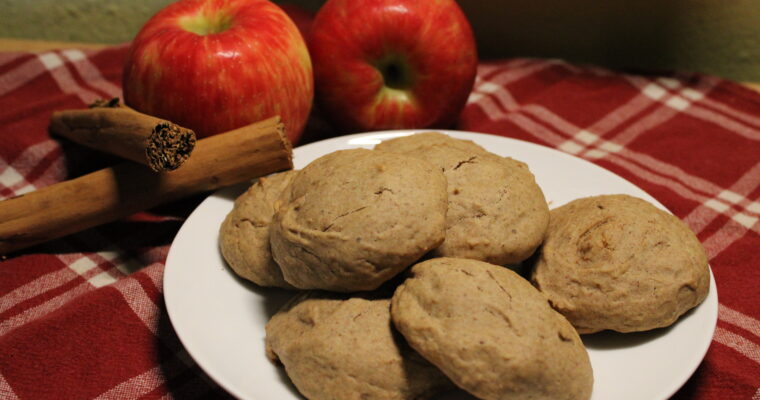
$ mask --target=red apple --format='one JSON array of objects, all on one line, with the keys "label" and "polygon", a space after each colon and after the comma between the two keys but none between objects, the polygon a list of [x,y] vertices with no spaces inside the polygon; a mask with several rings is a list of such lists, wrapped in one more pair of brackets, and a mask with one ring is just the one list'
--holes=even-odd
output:
[{"label": "red apple", "polygon": [[200,138],[226,131],[280,114],[291,142],[296,143],[301,135],[313,101],[313,79],[311,62],[306,45],[295,24],[279,7],[267,0],[181,0],[162,9],[144,25],[132,43],[126,62],[123,82],[125,103],[141,112],[170,120],[195,131]]},{"label": "red apple", "polygon": [[314,69],[316,97],[321,111],[335,124],[350,131],[363,131],[404,128],[448,127],[456,120],[473,87],[477,64],[476,44],[470,24],[454,0],[328,0],[318,11],[313,24],[309,44]]}]

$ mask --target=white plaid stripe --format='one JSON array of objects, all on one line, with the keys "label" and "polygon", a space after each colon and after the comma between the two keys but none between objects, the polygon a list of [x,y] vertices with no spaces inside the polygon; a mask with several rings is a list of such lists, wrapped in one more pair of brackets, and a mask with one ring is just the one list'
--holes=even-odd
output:
[{"label": "white plaid stripe", "polygon": [[[48,71],[65,94],[76,94],[86,105],[104,96],[82,87],[75,80],[67,66],[72,65],[85,84],[100,91],[107,97],[119,97],[123,94],[121,88],[105,79],[98,68],[92,63],[86,53],[76,49],[67,49],[59,52],[53,51],[41,53],[8,71],[0,75],[0,97],[28,83]],[[0,66],[12,61],[22,56],[21,54],[13,54],[1,53],[0,58]]]},{"label": "white plaid stripe", "polygon": [[[195,365],[194,361],[189,357],[176,340],[170,342],[164,341],[167,345],[176,352],[175,357],[164,364],[126,381],[97,397],[106,399],[115,398],[120,398],[124,396],[133,397],[138,394],[146,394],[163,384],[169,376],[165,376],[163,372],[167,370],[178,374]],[[113,287],[120,291],[129,305],[135,313],[158,338],[167,339],[158,335],[158,324],[166,322],[160,318],[161,313],[156,304],[152,302],[137,281],[128,279],[120,281]],[[82,284],[58,297],[24,313],[44,315],[62,306],[80,294],[87,291],[87,284]],[[93,270],[97,263],[91,259],[92,255],[80,255],[79,259],[71,264],[70,268],[82,274]],[[13,317],[9,324],[0,325],[0,336],[13,328],[28,323],[26,315]],[[161,274],[163,270],[159,264],[149,269],[154,273],[149,273],[153,281],[160,283],[162,278]],[[118,260],[118,252],[101,252],[96,258],[104,260]],[[209,384],[204,388],[208,390]]]},{"label": "white plaid stripe", "polygon": [[[58,244],[64,247],[64,251],[56,256],[65,265],[61,269],[47,274],[15,289],[9,293],[0,296],[0,314],[23,302],[39,296],[46,296],[46,292],[60,287],[69,283],[79,275],[87,282],[69,289],[70,294],[63,294],[35,307],[36,311],[25,312],[12,317],[6,328],[0,325],[0,336],[11,329],[58,308],[78,295],[113,283],[143,268],[148,264],[163,264],[170,245],[159,246],[147,250],[137,259],[104,237],[95,229],[59,240]],[[99,252],[90,253],[72,252],[82,244],[87,244],[107,249]],[[153,278],[157,287],[161,287],[161,276]]]},{"label": "white plaid stripe", "polygon": [[121,88],[115,85],[104,78],[98,69],[89,59],[85,53],[80,50],[72,49],[60,51],[61,53],[74,67],[79,74],[88,85],[99,90],[107,95],[107,97],[122,97],[122,92]]},{"label": "white plaid stripe", "polygon": [[0,183],[7,187],[17,186],[20,183],[24,182],[24,178],[16,169],[9,165],[6,165],[4,169],[0,173]]},{"label": "white plaid stripe", "polygon": [[[491,68],[479,68],[474,88],[468,99],[468,103],[475,103],[481,100],[484,94],[490,94],[498,96],[503,95],[511,96],[507,91],[498,91],[505,85],[517,81],[549,67],[560,62],[526,59],[517,59],[506,64]],[[497,69],[501,69],[502,71],[493,76],[486,79],[480,78]],[[502,99],[505,107],[515,102],[510,103],[509,99]]]},{"label": "white plaid stripe", "polygon": [[534,63],[534,60],[526,58],[516,58],[506,62],[492,63],[482,63],[477,66],[477,73],[476,78],[488,75],[495,71],[509,69],[515,69],[520,68],[528,64]]},{"label": "white plaid stripe", "polygon": [[512,83],[549,68],[554,65],[562,64],[560,61],[554,60],[547,60],[525,59],[519,61],[506,66],[506,68],[502,66],[502,72],[492,77],[488,78],[488,82],[502,86]]},{"label": "white plaid stripe", "polygon": [[[85,274],[87,281],[76,286],[38,305],[26,309],[0,322],[0,337],[14,329],[46,315],[62,307],[79,296],[83,294],[117,281],[118,279],[112,275],[104,276],[109,271],[104,271],[99,268],[92,268]],[[47,293],[65,283],[64,282],[49,288],[45,291],[34,294],[40,296],[47,296]],[[24,289],[24,293],[29,293],[27,289]],[[33,295],[28,298],[37,297]],[[18,296],[16,299],[18,305]]]},{"label": "white plaid stripe", "polygon": [[98,288],[109,285],[117,281],[117,278],[108,270],[104,271],[101,271],[88,279],[88,283],[89,283],[96,288]]},{"label": "white plaid stripe", "polygon": [[[124,299],[136,315],[153,334],[162,341],[165,346],[176,354],[183,354],[184,348],[176,337],[159,335],[160,331],[170,331],[171,328],[167,319],[160,318],[162,311],[154,301],[148,295],[140,283],[134,279],[124,279],[112,286],[121,293]],[[164,263],[155,263],[143,270],[145,274],[158,289],[162,289]],[[195,365],[193,360],[185,355],[181,358],[189,366]]]},{"label": "white plaid stripe", "polygon": [[713,109],[727,116],[742,122],[755,128],[760,129],[760,117],[744,113],[711,98],[708,97],[701,100],[701,104],[708,108]]},{"label": "white plaid stripe", "polygon": [[[745,235],[748,229],[744,224],[738,222],[733,219],[729,219],[727,223],[722,226],[715,234],[703,240],[703,244],[705,249],[711,257],[714,257],[723,251]],[[751,228],[756,231],[757,229],[757,220],[755,220]]]},{"label": "white plaid stripe", "polygon": [[[100,271],[97,263],[83,253],[64,253],[57,256],[63,264],[63,267],[55,271],[45,274],[34,280],[21,286],[6,294],[0,297],[0,313],[5,311],[23,302],[34,298],[38,296],[45,296],[45,292],[56,289],[70,282],[79,276],[87,279]],[[69,290],[74,291],[76,295],[86,292],[87,284],[83,283]]]},{"label": "white plaid stripe", "polygon": [[62,91],[67,94],[76,94],[83,103],[89,104],[102,97],[93,91],[80,87],[71,74],[64,61],[56,52],[41,53],[37,56],[43,66],[47,69]]},{"label": "white plaid stripe", "polygon": [[760,141],[760,129],[749,126],[740,121],[702,107],[693,107],[686,112],[690,115],[703,120],[707,122],[715,124],[732,131],[741,136],[751,140]]},{"label": "white plaid stripe", "polygon": [[0,297],[0,314],[19,304],[42,294],[46,291],[52,290],[65,284],[76,278],[77,274],[72,274],[70,270],[77,267],[69,266],[69,268],[62,268],[41,276],[36,279],[9,292]]},{"label": "white plaid stripe", "polygon": [[[727,204],[731,205],[731,209],[737,209],[736,213],[732,217],[736,216],[738,221],[749,221],[756,220],[758,215],[760,215],[760,203],[749,199],[740,193],[746,193],[747,195],[755,190],[760,184],[760,161],[755,166],[748,171],[732,186],[730,190],[722,190],[713,200],[717,202],[723,199]],[[739,187],[748,182],[750,186],[746,188]],[[742,224],[749,228],[752,227],[744,223]]]},{"label": "white plaid stripe", "polygon": [[142,268],[144,264],[132,258],[122,256],[118,250],[93,253],[64,253],[56,256],[61,260],[65,267],[42,276],[0,297],[0,314],[17,305],[39,296],[46,296],[46,293],[69,283],[78,276],[83,278],[86,282],[71,288],[66,292],[31,309],[25,310],[17,315],[10,317],[7,329],[0,325],[0,335],[39,316],[43,315],[62,306],[68,301],[83,293],[114,283],[123,277]]},{"label": "white plaid stripe", "polygon": [[635,122],[625,128],[615,135],[615,142],[621,145],[628,145],[641,135],[666,122],[678,115],[678,111],[668,107],[663,107],[655,109],[649,107],[648,114],[641,116],[635,120]]},{"label": "white plaid stripe", "polygon": [[656,81],[657,82],[661,85],[669,89],[674,90],[680,87],[681,83],[676,79],[667,77],[663,77],[661,78],[657,78]]},{"label": "white plaid stripe", "polygon": [[0,96],[3,96],[20,87],[28,83],[45,72],[46,72],[46,69],[39,59],[34,58],[27,61],[11,70],[0,75]]},{"label": "white plaid stripe", "polygon": [[566,120],[543,106],[535,104],[528,104],[521,106],[516,104],[515,107],[519,110],[527,115],[531,115],[537,118],[539,122],[547,124],[559,132],[567,135],[574,136],[580,134],[588,139],[588,135],[596,135],[582,129],[576,125]]},{"label": "white plaid stripe", "polygon": [[143,288],[137,280],[133,279],[125,279],[112,286],[120,292],[134,313],[154,335],[158,335],[158,328],[161,311],[145,292]]},{"label": "white plaid stripe", "polygon": [[760,388],[758,388],[754,395],[753,394],[752,400],[760,400]]},{"label": "white plaid stripe", "polygon": [[18,397],[6,380],[2,373],[0,373],[0,398],[7,400],[18,400]]},{"label": "white plaid stripe", "polygon": [[700,198],[705,199],[701,202],[707,202],[711,197],[698,197],[697,193],[712,197],[714,201],[725,205],[727,210],[729,206],[718,200],[716,196],[725,191],[725,189],[701,177],[689,174],[679,167],[662,161],[644,153],[634,151],[627,148],[619,151],[619,155],[624,156],[628,159],[635,162],[640,166],[679,182],[686,184],[694,194],[687,197],[693,200]]},{"label": "white plaid stripe", "polygon": [[[194,362],[184,349],[160,365],[121,383],[96,397],[95,400],[105,400],[129,398],[138,398],[146,395],[177,376],[188,370],[193,370],[194,377],[183,383],[180,388],[172,387],[170,392],[161,399],[178,399],[182,400],[202,397],[208,393],[212,387],[218,387],[205,373],[196,366]],[[167,370],[170,374],[166,374]]]},{"label": "white plaid stripe", "polygon": [[748,331],[760,338],[760,321],[750,316],[737,311],[720,304],[719,307],[719,315],[721,320],[735,326],[739,327]]},{"label": "white plaid stripe", "polygon": [[740,354],[756,363],[760,364],[760,346],[736,333],[732,332],[718,326],[716,328],[713,340],[731,348]]},{"label": "white plaid stripe", "polygon": [[45,171],[36,178],[34,182],[29,182],[26,177],[30,176],[39,161],[45,158],[51,153],[55,151],[59,151],[59,144],[53,140],[47,140],[29,147],[23,152],[10,164],[0,157],[0,189],[6,189],[10,191],[10,195],[4,196],[0,195],[0,200],[11,197],[30,192],[43,185],[48,185],[64,179],[66,173],[63,157],[57,157]]},{"label": "white plaid stripe", "polygon": [[27,309],[0,322],[0,336],[4,335],[16,328],[39,318],[43,317],[67,304],[68,302],[82,294],[92,290],[91,284],[83,283],[38,305]]},{"label": "white plaid stripe", "polygon": [[476,104],[491,120],[508,120],[514,123],[521,128],[539,137],[543,140],[556,146],[565,140],[549,129],[541,125],[519,113],[512,110],[503,111],[500,107],[494,100],[494,96],[486,96],[478,100]]},{"label": "white plaid stripe", "polygon": [[[648,97],[653,100],[658,101],[667,95],[667,91],[660,86],[654,83],[649,83],[640,88],[642,93]],[[636,80],[640,80],[647,81],[642,78],[631,78],[632,81]]]},{"label": "white plaid stripe", "polygon": [[606,160],[623,168],[642,179],[659,186],[669,189],[683,198],[701,203],[705,202],[710,198],[692,190],[679,181],[674,181],[671,179],[655,173],[628,159],[615,154],[606,158]]},{"label": "white plaid stripe", "polygon": [[736,239],[741,237],[750,229],[760,233],[760,227],[757,223],[760,215],[757,211],[757,202],[749,200],[746,196],[760,186],[760,161],[748,171],[728,189],[711,191],[717,194],[712,198],[705,201],[683,219],[699,233],[716,219],[721,214],[728,216],[741,226],[737,226],[730,221],[722,226],[711,236],[704,240],[705,247],[710,249],[711,254],[718,254],[733,243]]},{"label": "white plaid stripe", "polygon": [[[146,275],[152,282],[155,287],[159,288],[163,288],[163,268],[146,268],[145,271]],[[155,247],[153,250],[156,254],[154,254],[155,258],[154,264],[163,264],[169,251],[170,245]]]},{"label": "white plaid stripe", "polygon": [[103,287],[116,281],[120,275],[113,272],[114,263],[112,257],[115,257],[115,253],[108,251],[97,253],[79,253],[79,258],[72,262],[63,261],[68,264],[70,269],[77,273],[91,285],[95,288]]},{"label": "white plaid stripe", "polygon": [[652,101],[642,93],[639,93],[613,112],[608,113],[588,127],[586,131],[604,134],[609,132],[640,114],[648,107],[652,106]]},{"label": "white plaid stripe", "polygon": [[[36,188],[48,186],[66,179],[68,173],[67,170],[66,161],[63,156],[62,152],[59,151],[60,147],[57,141],[52,140],[48,140],[31,147],[38,151],[40,155],[31,155],[39,160],[47,157],[54,152],[58,152],[57,156],[51,160],[47,168],[32,180],[29,186]],[[15,191],[18,194],[22,193],[22,188]]]},{"label": "white plaid stripe", "polygon": [[490,74],[493,71],[501,69],[503,67],[499,64],[480,64],[477,66],[476,79],[476,80],[480,78],[482,76]]},{"label": "white plaid stripe", "polygon": [[670,97],[663,95],[667,91],[661,87],[653,91],[653,87],[658,85],[644,78],[628,76],[627,80],[634,86],[638,88],[654,100],[665,98],[664,104],[678,111],[682,111],[689,115],[730,130],[746,138],[753,140],[760,140],[760,119],[752,117],[740,112],[734,111],[720,113],[700,105],[706,102],[710,106],[719,111],[728,111],[731,107],[721,106],[716,100],[708,100],[705,95],[720,82],[717,78],[705,77],[702,82],[703,87],[698,91],[693,88],[683,89]]},{"label": "white plaid stripe", "polygon": [[[596,148],[589,149],[585,157],[590,158],[600,158],[611,152],[616,152],[623,149],[622,144],[600,139],[603,134],[615,128],[617,124],[624,122],[628,118],[610,118],[609,115],[616,115],[618,111],[612,112],[595,124],[596,128],[604,128],[601,134],[595,134],[589,129],[584,130],[570,123],[544,107],[535,104],[519,105],[504,86],[494,84],[490,82],[484,82],[474,90],[482,96],[475,96],[477,103],[491,119],[510,119],[527,131],[554,145],[558,148],[572,154],[579,154],[587,150],[586,147],[596,144]],[[671,118],[674,114],[647,121],[643,125],[635,124],[627,129],[622,135],[628,143],[639,135]],[[513,117],[510,113],[522,113],[532,115],[573,139],[566,140],[550,131],[545,129],[541,129],[538,124],[532,124],[524,119]],[[620,107],[625,111],[624,116],[632,116],[652,102],[642,102],[640,96]],[[495,99],[508,112],[501,112],[497,106],[489,103],[489,96]],[[487,93],[488,97],[482,97]]]},{"label": "white plaid stripe", "polygon": [[[97,397],[99,399],[109,399],[127,397],[138,397],[154,390],[175,376],[191,368],[195,368],[196,364],[177,340],[173,336],[159,335],[159,324],[167,324],[166,320],[161,318],[162,312],[145,291],[138,281],[133,279],[125,279],[112,286],[118,290],[135,314],[153,334],[165,344],[173,352],[174,356],[163,363],[163,364],[125,381]],[[163,265],[156,263],[145,270],[153,282],[160,288],[162,280]],[[204,391],[208,391],[210,385],[206,384]],[[172,375],[166,376],[165,371],[170,371]],[[206,374],[198,374],[201,379]],[[169,328],[164,326],[164,332]]]}]

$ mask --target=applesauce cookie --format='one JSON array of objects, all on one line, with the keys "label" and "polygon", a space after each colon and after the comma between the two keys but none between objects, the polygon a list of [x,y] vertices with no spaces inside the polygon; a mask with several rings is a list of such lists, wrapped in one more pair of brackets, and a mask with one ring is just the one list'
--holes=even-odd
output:
[{"label": "applesauce cookie", "polygon": [[550,307],[545,297],[527,281],[509,269],[475,260],[448,258],[436,258],[419,263],[411,268],[411,277],[397,288],[392,298],[391,313],[393,323],[413,348],[450,378],[456,385],[482,399],[489,400],[501,399],[520,400],[534,399],[583,400],[590,398],[593,384],[593,375],[588,355],[576,331],[566,319]]},{"label": "applesauce cookie", "polygon": [[452,138],[446,140],[424,134],[418,134],[380,143],[375,148],[379,151],[393,151],[427,160],[442,169],[447,179],[449,204],[446,225],[446,237],[444,243],[433,251],[432,255],[438,257],[455,257],[475,259],[501,265],[518,263],[529,257],[542,242],[549,220],[549,209],[542,191],[525,163],[488,152],[471,142]]},{"label": "applesauce cookie", "polygon": [[365,296],[349,298],[335,294],[311,291],[298,296],[272,317],[266,326],[266,345],[268,357],[273,361],[280,361],[297,389],[306,397],[313,400],[362,399],[384,399],[413,400],[427,398],[441,390],[454,387],[442,373],[411,349],[400,335],[392,329],[389,310],[390,300]]},{"label": "applesauce cookie", "polygon": [[269,286],[293,289],[293,287],[284,280],[281,270],[272,258],[269,241],[270,224],[274,213],[274,203],[296,175],[296,171],[291,170],[261,178],[236,199],[233,209],[226,217],[220,228],[219,237],[220,250],[224,258],[233,271],[243,278],[247,279],[261,286]]},{"label": "applesauce cookie", "polygon": [[495,156],[495,154],[489,152],[481,146],[470,140],[458,139],[440,132],[431,131],[429,132],[422,132],[383,141],[375,146],[375,150],[385,151],[395,153],[408,153],[417,151],[418,149],[436,145],[441,145],[458,148],[458,149],[477,154],[490,154]]},{"label": "applesauce cookie", "polygon": [[274,216],[270,239],[274,258],[281,267],[285,280],[297,288],[318,289],[346,292],[375,289],[443,241],[447,207],[446,180],[442,172],[431,164],[412,157],[363,149],[353,149],[333,152],[317,159],[302,169],[282,199],[282,204]]},{"label": "applesauce cookie", "polygon": [[699,241],[691,230],[675,216],[659,209],[644,200],[626,195],[604,195],[579,199],[552,210],[550,226],[538,260],[532,274],[532,279],[537,288],[547,295],[553,306],[570,320],[580,333],[591,333],[607,329],[622,332],[643,331],[671,325],[685,312],[702,302],[707,295],[709,286],[709,270],[707,257]]}]

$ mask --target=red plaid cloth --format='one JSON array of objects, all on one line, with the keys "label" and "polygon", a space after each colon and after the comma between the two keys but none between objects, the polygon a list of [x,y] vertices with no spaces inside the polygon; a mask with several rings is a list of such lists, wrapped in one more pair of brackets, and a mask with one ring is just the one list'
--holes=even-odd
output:
[{"label": "red plaid cloth", "polygon": [[[646,190],[690,225],[708,250],[720,297],[719,323],[705,361],[675,399],[760,399],[760,222],[760,94],[715,77],[692,74],[676,74],[654,77],[618,73],[599,68],[575,66],[561,61],[515,59],[481,64],[473,92],[457,129],[503,135],[550,146],[592,161],[624,177]],[[173,398],[217,398],[228,396],[204,375],[185,352],[168,321],[162,295],[162,275],[167,250],[177,230],[199,199],[189,199],[21,252],[0,263],[0,399]],[[108,165],[116,160],[86,149],[50,138],[46,129],[52,110],[81,108],[96,99],[121,95],[120,80],[125,45],[100,51],[60,50],[41,54],[0,53],[0,199],[18,195]]]}]

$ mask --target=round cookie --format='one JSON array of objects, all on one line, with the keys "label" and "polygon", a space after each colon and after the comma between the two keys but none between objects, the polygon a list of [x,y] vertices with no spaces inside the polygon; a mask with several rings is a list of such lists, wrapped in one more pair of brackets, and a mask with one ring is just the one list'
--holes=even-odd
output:
[{"label": "round cookie", "polygon": [[447,217],[445,242],[431,253],[433,257],[454,257],[475,259],[499,265],[516,264],[528,258],[542,242],[549,220],[549,209],[543,193],[525,163],[509,158],[504,158],[484,150],[471,149],[474,143],[452,138],[448,140],[430,140],[428,145],[416,138],[424,134],[419,134],[396,139],[376,145],[376,150],[382,151],[393,150],[429,161],[442,169],[447,179],[449,203]]},{"label": "round cookie", "polygon": [[593,375],[588,355],[577,333],[567,320],[550,307],[545,297],[527,281],[509,269],[475,260],[448,258],[438,258],[422,262],[411,267],[411,277],[396,289],[391,301],[391,312],[393,323],[413,348],[450,378],[456,385],[484,400],[524,400],[533,399],[584,400],[590,397],[593,384]]},{"label": "round cookie", "polygon": [[626,195],[604,195],[579,199],[552,210],[550,226],[532,275],[533,284],[548,297],[554,308],[567,317],[580,333],[591,333],[604,330],[624,332],[643,331],[671,325],[684,313],[704,300],[709,290],[709,270],[707,257],[700,243],[692,231],[675,216],[659,209],[644,200]]},{"label": "round cookie", "polygon": [[304,396],[313,400],[357,399],[412,400],[428,398],[435,393],[454,387],[445,376],[411,349],[391,326],[389,306],[391,300],[366,297],[348,298],[322,292],[308,292],[297,297],[271,318],[266,327],[266,344],[268,357],[274,361],[281,361],[293,383]]},{"label": "round cookie", "polygon": [[280,266],[286,281],[298,288],[348,292],[374,289],[407,267],[443,241],[447,207],[446,180],[442,172],[431,164],[412,157],[363,149],[353,149],[334,152],[319,158],[302,169],[282,199],[281,206],[275,214],[270,237],[273,257]]},{"label": "round cookie", "polygon": [[220,228],[219,237],[219,243],[221,252],[231,269],[241,277],[249,280],[261,286],[269,286],[293,289],[293,286],[286,282],[279,267],[272,258],[269,241],[270,224],[274,213],[274,203],[296,175],[296,171],[291,170],[261,178],[236,199],[233,209],[226,217]]},{"label": "round cookie", "polygon": [[375,150],[377,150],[403,154],[417,151],[421,148],[437,145],[440,145],[457,148],[461,150],[476,154],[489,154],[495,156],[495,154],[489,152],[479,145],[470,140],[458,139],[439,132],[432,131],[430,132],[422,132],[383,141],[375,146]]}]

